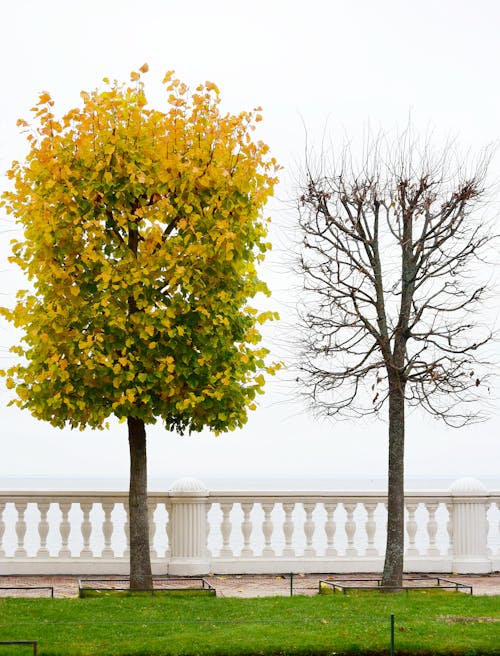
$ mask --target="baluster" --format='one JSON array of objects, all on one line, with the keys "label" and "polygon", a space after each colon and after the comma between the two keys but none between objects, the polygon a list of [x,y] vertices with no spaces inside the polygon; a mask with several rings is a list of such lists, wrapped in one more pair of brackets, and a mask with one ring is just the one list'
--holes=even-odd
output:
[{"label": "baluster", "polygon": [[114,502],[101,503],[104,514],[104,518],[102,526],[102,530],[104,538],[104,547],[101,553],[101,556],[107,558],[114,558],[114,552],[111,545],[114,526],[111,517],[114,506]]},{"label": "baluster", "polygon": [[3,546],[3,538],[5,530],[5,523],[3,519],[3,515],[5,508],[6,504],[2,502],[1,504],[0,502],[0,558],[5,556],[5,552]]},{"label": "baluster", "polygon": [[336,524],[334,520],[334,513],[337,507],[337,503],[326,502],[324,506],[326,513],[325,531],[327,540],[326,556],[337,556],[337,551],[334,545],[334,540],[336,528]]},{"label": "baluster", "polygon": [[129,558],[130,554],[130,519],[129,506],[128,502],[123,502],[123,505],[125,513],[124,531],[126,540],[125,545],[126,543],[125,549],[123,555],[124,558]]},{"label": "baluster", "polygon": [[293,512],[295,505],[294,501],[287,503],[283,503],[282,505],[285,515],[283,526],[283,530],[285,539],[285,546],[283,552],[283,556],[291,557],[295,557],[295,551],[293,547],[293,535],[294,531]]},{"label": "baluster", "polygon": [[365,551],[366,556],[378,556],[378,551],[375,546],[376,523],[374,519],[374,514],[378,504],[376,503],[364,503],[364,507],[366,511],[367,515],[367,519],[365,525],[365,529],[367,537],[367,547]]},{"label": "baluster", "polygon": [[448,555],[453,556],[454,552],[454,546],[453,523],[452,519],[453,515],[453,504],[447,502],[446,507],[448,514],[448,520],[446,524],[447,531],[449,540]]},{"label": "baluster", "polygon": [[150,558],[157,558],[157,553],[154,547],[154,540],[156,532],[156,524],[154,515],[156,510],[157,504],[152,502],[148,502],[147,510],[148,520],[149,541],[150,551]]},{"label": "baluster", "polygon": [[354,540],[356,529],[356,525],[353,516],[354,511],[358,503],[344,503],[344,507],[347,515],[345,525],[345,530],[347,538],[347,546],[345,554],[347,556],[358,556],[357,551],[354,545]]},{"label": "baluster", "polygon": [[265,545],[262,552],[262,556],[269,557],[274,557],[275,553],[271,545],[272,536],[274,527],[271,517],[271,514],[274,507],[274,502],[269,503],[261,503],[261,506],[264,512],[264,520],[262,524],[262,529],[264,537]]},{"label": "baluster", "polygon": [[241,552],[241,556],[249,557],[253,557],[253,551],[251,547],[251,535],[253,526],[250,518],[253,507],[253,502],[248,503],[241,503],[241,506],[243,514],[243,518],[241,528],[244,544]]},{"label": "baluster", "polygon": [[407,502],[406,506],[408,514],[408,517],[406,525],[406,530],[408,537],[408,547],[406,550],[406,555],[411,557],[419,555],[419,551],[416,547],[416,543],[417,523],[415,519],[415,513],[417,509],[419,504],[417,503]]},{"label": "baluster", "polygon": [[[498,511],[499,510],[500,512],[500,505],[497,501],[496,506]],[[500,558],[500,545],[497,551],[497,554]],[[500,534],[500,521],[499,519],[498,526],[498,530]],[[1,535],[0,538],[1,540]],[[1,547],[1,542],[0,545]]]},{"label": "baluster", "polygon": [[[486,515],[486,517],[485,541],[487,548],[487,552],[490,557],[493,555],[493,551],[488,545],[489,537],[490,523],[487,517]],[[486,506],[486,514],[487,512],[488,506]]]},{"label": "baluster", "polygon": [[59,551],[58,556],[63,558],[67,557],[71,557],[71,552],[68,546],[68,544],[71,527],[68,517],[72,504],[69,502],[61,502],[58,504],[61,512],[61,519],[59,527],[59,531],[61,536],[61,547]]},{"label": "baluster", "polygon": [[222,513],[221,529],[222,539],[222,547],[220,552],[220,556],[233,556],[233,552],[230,545],[230,540],[232,529],[232,524],[230,520],[230,514],[233,507],[233,503],[221,503],[220,506]]},{"label": "baluster", "polygon": [[312,516],[314,510],[316,506],[316,503],[303,503],[304,510],[306,515],[306,518],[304,524],[304,531],[306,539],[306,546],[304,550],[304,556],[313,557],[317,554],[313,546],[313,539],[315,528],[315,524]]},{"label": "baluster", "polygon": [[165,558],[169,560],[171,553],[171,510],[172,506],[170,502],[165,502],[165,508],[167,512],[167,518],[165,526],[165,530],[167,538],[167,547],[165,553]]},{"label": "baluster", "polygon": [[209,537],[211,529],[209,518],[209,512],[213,504],[210,502],[206,502],[206,519],[205,550],[207,559],[211,559],[212,553],[208,546],[209,542]]},{"label": "baluster", "polygon": [[428,513],[427,531],[429,539],[429,546],[427,550],[427,555],[439,555],[439,550],[436,546],[436,537],[438,526],[435,515],[438,505],[437,503],[426,503],[426,506]]},{"label": "baluster", "polygon": [[27,503],[23,502],[17,502],[14,504],[17,512],[17,519],[15,527],[17,538],[17,547],[14,553],[15,557],[26,557],[27,553],[24,547],[24,540],[27,526],[24,518],[24,514],[27,507]]},{"label": "baluster", "polygon": [[47,514],[50,507],[50,503],[46,502],[38,502],[37,505],[40,515],[38,526],[38,530],[40,542],[40,546],[37,552],[37,557],[49,557],[50,555],[49,551],[47,547],[47,538],[49,530],[49,524],[47,520]]},{"label": "baluster", "polygon": [[93,503],[85,503],[81,502],[80,505],[83,514],[83,518],[81,524],[81,532],[83,540],[83,547],[80,553],[80,557],[92,557],[93,554],[90,548],[90,538],[92,530],[92,525],[89,517],[91,510],[93,506]]}]

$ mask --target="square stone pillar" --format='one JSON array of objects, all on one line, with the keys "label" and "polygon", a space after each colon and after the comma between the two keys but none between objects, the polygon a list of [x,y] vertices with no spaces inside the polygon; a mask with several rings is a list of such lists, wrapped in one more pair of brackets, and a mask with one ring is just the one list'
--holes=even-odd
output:
[{"label": "square stone pillar", "polygon": [[488,556],[487,540],[488,534],[487,509],[489,501],[487,489],[481,482],[473,478],[463,478],[454,482],[450,488],[450,493],[452,497],[451,508],[451,516],[452,566],[453,572],[462,573],[488,573],[492,571],[492,563]]},{"label": "square stone pillar", "polygon": [[169,521],[170,525],[170,558],[168,569],[169,575],[186,576],[207,575],[210,569],[207,547],[207,501],[210,491],[199,481],[192,478],[182,478],[175,482],[170,489],[169,494],[171,506]]}]

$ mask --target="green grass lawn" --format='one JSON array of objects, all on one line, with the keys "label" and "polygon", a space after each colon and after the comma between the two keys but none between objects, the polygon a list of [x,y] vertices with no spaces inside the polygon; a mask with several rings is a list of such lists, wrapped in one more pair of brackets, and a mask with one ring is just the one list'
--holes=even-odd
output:
[{"label": "green grass lawn", "polygon": [[[409,593],[352,592],[345,596],[340,594],[310,597],[276,597],[260,599],[229,599],[210,597],[115,597],[84,599],[0,599],[0,640],[38,640],[39,656],[92,655],[106,656],[159,655],[208,655],[329,654],[389,654],[390,638],[390,614],[395,613],[395,654],[472,656],[476,654],[500,655],[500,597],[475,597],[461,593],[416,591]],[[28,646],[0,647],[0,656],[23,656],[33,653]]]}]

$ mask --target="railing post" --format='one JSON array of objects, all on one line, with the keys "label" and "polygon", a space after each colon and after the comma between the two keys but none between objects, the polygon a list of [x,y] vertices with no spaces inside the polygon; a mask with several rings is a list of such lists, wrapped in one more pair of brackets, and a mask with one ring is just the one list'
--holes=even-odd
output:
[{"label": "railing post", "polygon": [[451,531],[453,538],[453,571],[459,573],[487,573],[492,571],[492,563],[488,557],[487,542],[487,518],[488,492],[484,485],[478,480],[471,478],[463,478],[454,482],[450,488],[450,495],[452,496]]},{"label": "railing post", "polygon": [[170,489],[169,494],[171,502],[171,515],[169,519],[171,543],[170,548],[170,561],[168,567],[168,573],[172,575],[201,575],[208,574],[210,570],[210,563],[208,558],[206,541],[207,535],[207,506],[209,491],[200,481],[192,478],[182,478],[175,482]]}]

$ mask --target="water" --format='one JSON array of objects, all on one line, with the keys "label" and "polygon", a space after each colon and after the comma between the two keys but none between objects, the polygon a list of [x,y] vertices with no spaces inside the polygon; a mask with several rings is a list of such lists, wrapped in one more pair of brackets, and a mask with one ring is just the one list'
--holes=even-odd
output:
[{"label": "water", "polygon": [[[218,491],[254,491],[258,490],[271,491],[287,490],[336,491],[385,491],[387,487],[387,480],[383,478],[358,478],[345,476],[328,479],[321,478],[287,479],[257,478],[205,478],[201,479],[209,490]],[[4,475],[0,477],[0,490],[23,491],[124,491],[128,491],[128,478],[108,478],[48,477],[12,477]],[[454,481],[454,478],[407,477],[406,490],[431,490],[446,491]],[[150,478],[148,483],[149,491],[166,492],[175,481],[175,479]],[[480,479],[489,490],[500,490],[500,477],[485,477]]]}]

